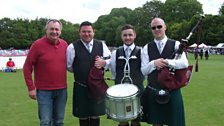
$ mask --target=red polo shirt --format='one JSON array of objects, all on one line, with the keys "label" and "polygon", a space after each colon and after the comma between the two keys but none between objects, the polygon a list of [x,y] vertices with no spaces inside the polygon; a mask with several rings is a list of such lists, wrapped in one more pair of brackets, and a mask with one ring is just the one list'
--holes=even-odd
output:
[{"label": "red polo shirt", "polygon": [[[30,49],[25,62],[24,65],[23,69],[25,81],[28,89],[30,91],[35,89],[48,90],[62,89],[67,87],[66,76],[66,51],[68,44],[63,40],[61,38],[57,44],[53,44],[44,36],[33,43]],[[32,73],[34,69],[34,81],[32,78]]]}]

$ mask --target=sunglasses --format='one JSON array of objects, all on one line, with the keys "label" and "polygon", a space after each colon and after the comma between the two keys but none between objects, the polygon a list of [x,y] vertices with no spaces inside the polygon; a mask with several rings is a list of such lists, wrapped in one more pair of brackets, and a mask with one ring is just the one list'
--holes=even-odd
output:
[{"label": "sunglasses", "polygon": [[155,26],[151,27],[152,30],[156,30],[157,29],[155,28],[160,29],[164,26],[161,25],[157,25],[159,26]]}]

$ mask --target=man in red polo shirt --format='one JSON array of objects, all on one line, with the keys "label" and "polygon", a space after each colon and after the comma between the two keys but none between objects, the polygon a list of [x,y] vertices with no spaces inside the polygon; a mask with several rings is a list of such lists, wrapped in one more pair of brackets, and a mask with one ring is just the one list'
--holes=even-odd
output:
[{"label": "man in red polo shirt", "polygon": [[[40,126],[63,126],[64,115],[67,98],[66,65],[66,54],[67,44],[64,40],[60,39],[61,32],[62,28],[62,23],[58,20],[52,19],[47,22],[45,29],[46,31],[46,35],[39,39],[34,42],[31,47],[27,56],[23,69],[26,85],[28,89],[28,94],[31,99],[37,100],[38,106],[38,111],[40,122]],[[34,72],[34,78],[33,80],[32,72]],[[36,125],[38,124],[33,124]]]},{"label": "man in red polo shirt", "polygon": [[11,72],[16,72],[15,69],[15,64],[13,60],[12,62],[12,58],[9,58],[9,61],[7,61],[6,66],[7,68],[5,69]]}]

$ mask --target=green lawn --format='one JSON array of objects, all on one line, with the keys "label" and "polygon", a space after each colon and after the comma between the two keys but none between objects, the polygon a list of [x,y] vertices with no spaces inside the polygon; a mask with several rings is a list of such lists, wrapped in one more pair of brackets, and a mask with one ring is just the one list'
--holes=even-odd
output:
[{"label": "green lawn", "polygon": [[[224,69],[223,63],[224,59],[224,56],[216,55],[211,55],[208,60],[199,60],[199,68],[198,72],[193,72],[192,78],[189,86],[183,88],[182,91],[184,99],[186,116],[186,126],[222,126],[224,122],[224,101],[222,97],[224,96],[224,85],[222,85],[224,81],[224,77],[223,73]],[[15,73],[4,73],[0,72],[0,126],[38,126],[39,122],[37,112],[37,105],[36,101],[30,99],[27,94],[27,90],[24,83],[22,71],[21,70]],[[68,97],[68,101],[66,109],[65,122],[65,126],[78,126],[78,119],[73,117],[71,113],[72,109],[72,91],[73,85],[72,83],[73,79],[72,74],[68,73],[68,84],[69,82],[68,90],[69,94]],[[118,123],[108,119],[104,115],[101,119],[101,126],[116,126]],[[189,55],[190,64],[196,65],[192,55]],[[149,126],[148,124],[142,123],[142,126]],[[110,85],[114,82],[111,81],[107,81]],[[110,76],[109,71],[105,76]]]}]

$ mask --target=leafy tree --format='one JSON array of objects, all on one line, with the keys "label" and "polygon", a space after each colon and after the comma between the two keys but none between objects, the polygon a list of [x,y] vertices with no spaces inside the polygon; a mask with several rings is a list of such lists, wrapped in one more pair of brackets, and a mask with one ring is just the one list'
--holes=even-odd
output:
[{"label": "leafy tree", "polygon": [[151,41],[152,39],[153,41],[153,36],[150,29],[150,23],[153,18],[159,16],[161,12],[160,11],[163,4],[161,1],[157,0],[152,0],[154,1],[147,2],[144,4],[142,8],[136,8],[133,13],[134,13],[136,18],[135,19],[135,26],[137,35],[136,42],[137,45],[142,46]]},{"label": "leafy tree", "polygon": [[9,18],[3,18],[0,22],[0,44],[2,49],[11,47],[12,46],[10,41],[8,40],[11,40],[13,38],[14,40],[13,32],[12,27],[13,29],[13,21]]},{"label": "leafy tree", "polygon": [[161,9],[161,14],[160,16],[164,18],[166,22],[181,22],[185,20],[188,21],[195,15],[203,14],[202,4],[200,3],[196,0],[166,0],[164,5]]},{"label": "leafy tree", "polygon": [[[164,3],[159,0],[154,0],[147,2],[141,7],[139,7],[133,10],[125,7],[123,8],[116,8],[112,9],[108,15],[103,15],[99,17],[97,21],[93,24],[95,29],[95,38],[105,40],[108,46],[118,46],[122,45],[120,34],[121,34],[121,27],[125,24],[130,24],[134,26],[137,32],[136,45],[142,46],[154,39],[153,38],[150,27],[151,20],[155,17],[160,17],[164,19],[167,25],[167,33],[168,37],[178,40],[180,40],[188,36],[190,31],[196,24],[200,18],[199,14],[203,14],[202,4],[195,0],[166,0]],[[21,19],[16,19],[12,20],[8,17],[0,19],[0,44],[1,48],[6,49],[11,47],[20,48],[28,48],[36,40],[41,37],[45,34],[45,26],[48,19],[46,18],[36,18],[35,20]],[[205,15],[205,17],[202,21],[201,27],[202,27],[201,41],[207,44],[214,45],[218,44],[219,42],[223,42],[224,36],[224,24],[223,26],[224,18],[224,2],[219,11],[219,15]],[[79,24],[73,24],[70,22],[60,19],[63,25],[62,33],[61,37],[69,43],[70,43],[79,38]],[[197,40],[198,32],[196,28],[188,44],[194,44]]]},{"label": "leafy tree", "polygon": [[207,15],[204,17],[206,17],[203,23],[202,29],[204,34],[205,35],[201,38],[205,41],[203,42],[211,45],[216,45],[221,42],[223,42],[224,36],[224,26],[223,24],[224,20],[224,16],[220,16],[216,15],[215,16],[211,15]]},{"label": "leafy tree", "polygon": [[133,13],[134,13],[135,17],[135,25],[146,27],[148,28],[149,26],[149,24],[152,19],[152,18],[157,17],[158,17],[159,14],[160,16],[161,11],[160,13],[161,8],[163,5],[163,3],[162,2],[157,0],[152,0],[154,1],[147,2],[144,4],[142,8],[136,8]]},{"label": "leafy tree", "polygon": [[127,23],[129,23],[130,24],[134,22],[132,21],[133,17],[132,10],[125,7],[126,8],[116,8],[112,9],[112,10],[109,15],[104,15],[100,16],[96,22],[95,21],[94,26],[96,30],[96,38],[104,40],[107,42],[107,45],[112,46],[118,46],[122,44],[120,41],[120,27]]},{"label": "leafy tree", "polygon": [[68,42],[68,44],[74,41],[79,38],[79,33],[78,28],[79,30],[79,25],[77,24],[73,24],[70,22],[64,21],[66,20],[61,19],[60,21],[62,22],[62,27],[63,25],[61,37],[62,38],[66,41]]},{"label": "leafy tree", "polygon": [[189,26],[190,26],[189,23],[190,22],[184,21],[180,23],[175,22],[177,23],[172,23],[172,25],[167,24],[167,34],[170,38],[181,41],[181,39],[186,39],[186,36],[187,38],[189,31],[190,33]]},{"label": "leafy tree", "polygon": [[224,3],[223,3],[219,11],[219,15],[224,15]]}]

